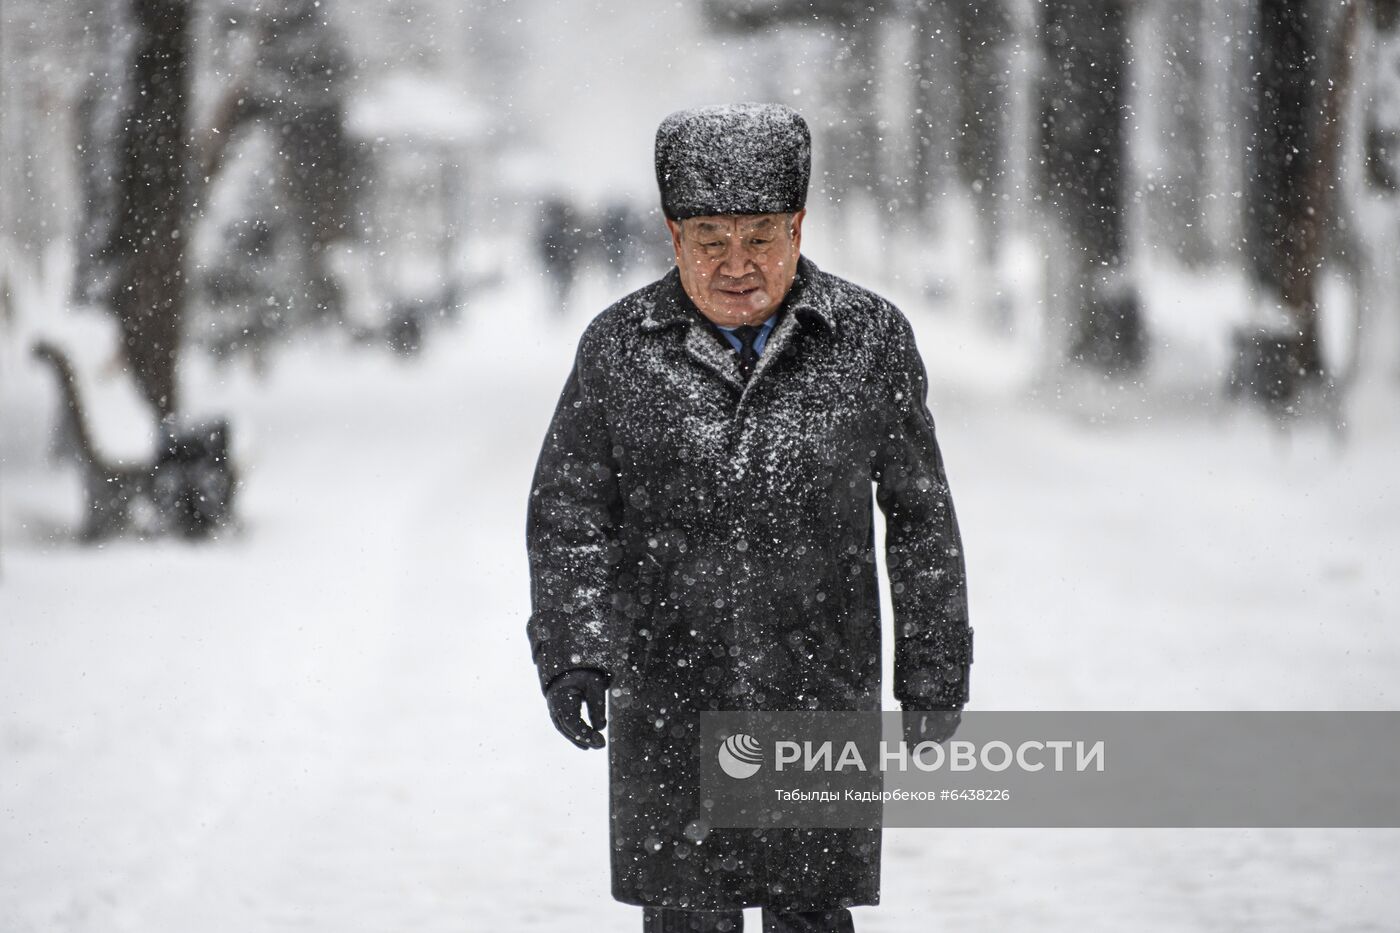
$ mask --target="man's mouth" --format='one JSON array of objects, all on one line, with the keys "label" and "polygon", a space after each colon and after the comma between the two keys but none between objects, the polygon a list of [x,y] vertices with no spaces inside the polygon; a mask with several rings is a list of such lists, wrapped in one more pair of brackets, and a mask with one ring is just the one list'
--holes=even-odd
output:
[{"label": "man's mouth", "polygon": [[757,285],[736,287],[721,287],[716,289],[725,305],[727,313],[746,315],[760,312],[771,304],[771,296],[762,284]]}]

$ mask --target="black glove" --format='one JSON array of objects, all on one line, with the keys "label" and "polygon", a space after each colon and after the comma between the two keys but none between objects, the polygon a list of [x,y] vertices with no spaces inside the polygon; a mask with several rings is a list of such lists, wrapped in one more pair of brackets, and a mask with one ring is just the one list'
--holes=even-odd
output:
[{"label": "black glove", "polygon": [[937,708],[920,701],[903,702],[903,732],[907,749],[911,751],[921,742],[943,743],[953,736],[961,722],[961,707]]},{"label": "black glove", "polygon": [[[577,746],[584,749],[601,748],[606,744],[602,731],[607,725],[605,713],[607,687],[611,679],[607,673],[593,668],[579,668],[566,671],[556,676],[550,681],[546,690],[546,697],[551,717],[556,729]],[[586,703],[592,727],[585,723],[581,714],[582,706]]]}]

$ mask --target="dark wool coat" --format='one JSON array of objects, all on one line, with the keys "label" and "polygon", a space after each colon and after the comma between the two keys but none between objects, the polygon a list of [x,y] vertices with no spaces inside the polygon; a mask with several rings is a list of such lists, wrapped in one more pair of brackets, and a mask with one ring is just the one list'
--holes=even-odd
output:
[{"label": "dark wool coat", "polygon": [[588,666],[611,674],[608,704],[613,896],[629,904],[714,909],[766,906],[796,910],[879,903],[880,830],[711,829],[699,798],[698,717],[700,710],[879,710],[881,702],[881,641],[871,490],[887,518],[887,557],[895,616],[894,695],[929,707],[965,702],[971,649],[962,547],[926,396],[925,372],[907,320],[892,304],[801,259],[794,285],[750,381],[742,382],[734,353],[718,340],[683,291],[676,270],[605,309],[585,331],[538,461],[526,523],[534,602],[528,632],[542,687],[563,670]]}]

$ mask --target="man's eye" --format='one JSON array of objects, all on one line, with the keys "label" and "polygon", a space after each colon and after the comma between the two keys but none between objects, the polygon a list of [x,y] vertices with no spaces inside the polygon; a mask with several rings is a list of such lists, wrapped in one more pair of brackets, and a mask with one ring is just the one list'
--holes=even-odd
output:
[{"label": "man's eye", "polygon": [[754,239],[750,241],[753,246],[758,247],[764,246],[768,245],[771,241],[770,239]]},{"label": "man's eye", "polygon": [[723,244],[719,242],[705,242],[700,244],[701,247],[705,249],[712,249],[721,247]]}]

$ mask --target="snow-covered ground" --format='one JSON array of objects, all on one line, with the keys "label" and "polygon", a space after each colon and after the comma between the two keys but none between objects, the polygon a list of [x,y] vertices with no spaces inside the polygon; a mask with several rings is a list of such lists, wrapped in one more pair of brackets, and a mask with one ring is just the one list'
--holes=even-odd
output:
[{"label": "snow-covered ground", "polygon": [[[526,491],[541,438],[586,314],[554,328],[529,281],[479,300],[456,330],[439,332],[418,364],[309,340],[283,354],[265,385],[189,365],[190,398],[233,414],[247,462],[240,532],[206,546],[120,541],[87,549],[57,532],[78,515],[76,477],[47,469],[28,443],[49,414],[45,375],[5,366],[0,500],[0,931],[555,931],[640,929],[640,911],[609,899],[605,756],[576,750],[551,729],[529,659],[523,525]],[[1379,371],[1357,391],[1349,446],[1339,454],[1315,431],[1282,446],[1257,419],[1219,413],[1202,393],[1175,404],[1107,392],[1056,403],[1023,387],[1010,355],[962,319],[909,305],[932,379],[931,399],[966,541],[977,643],[973,704],[998,709],[1385,709],[1400,706],[1400,513],[1397,387]],[[1392,930],[1400,920],[1400,831],[891,830],[885,835],[883,906],[855,910],[860,931]],[[1213,375],[1168,352],[1161,376],[1209,386]],[[579,306],[602,307],[603,289],[595,282]]]}]

